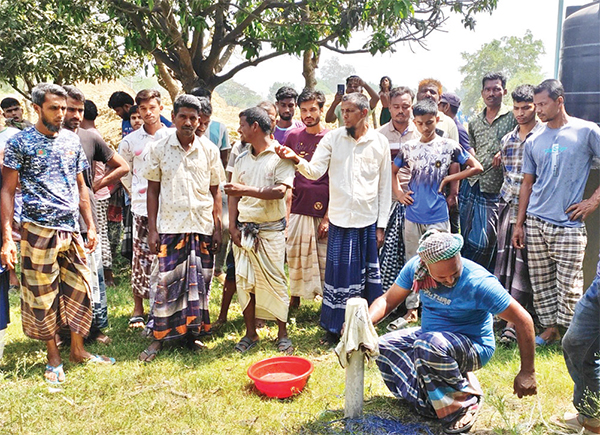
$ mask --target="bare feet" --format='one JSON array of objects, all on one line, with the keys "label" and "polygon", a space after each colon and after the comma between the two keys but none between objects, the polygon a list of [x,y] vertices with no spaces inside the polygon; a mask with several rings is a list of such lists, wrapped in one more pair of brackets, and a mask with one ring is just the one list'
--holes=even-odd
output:
[{"label": "bare feet", "polygon": [[418,309],[408,309],[406,314],[403,318],[409,323],[414,323],[418,322],[419,319],[418,314]]},{"label": "bare feet", "polygon": [[292,298],[291,296],[289,308],[292,309],[298,309],[300,305],[300,297],[296,296],[293,296]]},{"label": "bare feet", "polygon": [[223,319],[220,318],[215,321],[215,322],[211,324],[211,331],[217,331],[221,328],[227,323],[227,318]]}]

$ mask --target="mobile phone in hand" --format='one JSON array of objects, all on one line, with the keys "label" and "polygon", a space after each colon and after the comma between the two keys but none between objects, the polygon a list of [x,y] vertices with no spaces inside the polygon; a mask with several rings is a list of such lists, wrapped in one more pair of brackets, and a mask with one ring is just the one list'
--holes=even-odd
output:
[{"label": "mobile phone in hand", "polygon": [[345,84],[338,84],[337,87],[337,93],[341,95],[344,95],[345,93]]}]

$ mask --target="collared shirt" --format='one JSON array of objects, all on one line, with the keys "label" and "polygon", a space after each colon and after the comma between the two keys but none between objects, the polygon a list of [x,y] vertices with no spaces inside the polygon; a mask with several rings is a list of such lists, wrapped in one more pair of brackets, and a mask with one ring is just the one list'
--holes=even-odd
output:
[{"label": "collared shirt", "polygon": [[[389,122],[380,127],[377,131],[386,137],[389,142],[392,162],[398,153],[400,145],[412,140],[420,140],[421,135],[417,130],[412,120],[409,120],[407,128],[402,132],[398,131],[394,126],[392,121]],[[401,167],[398,172],[398,179],[403,190],[407,186],[410,179],[410,168],[406,167]]]},{"label": "collared shirt", "polygon": [[[235,161],[231,183],[238,183],[254,187],[270,187],[282,184],[290,188],[293,186],[295,172],[293,163],[288,160],[280,159],[275,151],[274,141],[263,151],[254,157],[251,146],[244,150]],[[258,223],[273,222],[280,220],[286,216],[286,201],[285,197],[281,199],[266,200],[248,196],[242,196],[238,203],[238,221]]]},{"label": "collared shirt", "polygon": [[5,150],[4,166],[19,172],[23,201],[21,218],[22,222],[32,222],[40,226],[72,232],[79,232],[79,191],[77,181],[78,174],[89,168],[88,163],[78,136],[69,130],[61,129],[56,137],[48,137],[37,131],[35,127],[30,127],[8,139]]},{"label": "collared shirt", "polygon": [[214,227],[213,214],[213,197],[210,191],[210,186],[217,186],[226,179],[221,162],[218,148],[208,138],[196,136],[191,146],[187,151],[183,149],[176,134],[172,134],[149,145],[147,162],[141,174],[148,180],[160,183],[159,206],[157,224],[159,234],[172,234],[193,233],[212,235]]},{"label": "collared shirt", "polygon": [[[510,223],[516,223],[518,211],[518,205],[520,189],[523,178],[522,168],[523,160],[524,146],[525,141],[521,141],[519,134],[519,124],[513,131],[504,136],[501,142],[501,157],[503,166],[504,180],[500,193],[505,202],[510,204]],[[526,139],[539,130],[543,126],[538,120],[532,130],[527,134]]]},{"label": "collared shirt", "polygon": [[469,177],[468,181],[472,186],[479,180],[481,192],[488,193],[499,194],[503,181],[503,176],[502,169],[493,167],[492,162],[495,155],[500,149],[500,142],[503,137],[515,128],[517,124],[511,110],[507,106],[502,105],[497,115],[490,125],[486,119],[486,115],[487,107],[470,121],[468,127],[470,144],[475,150],[477,160],[483,165],[483,172],[475,176]]},{"label": "collared shirt", "polygon": [[229,137],[228,133],[227,128],[224,124],[215,120],[211,120],[208,129],[205,131],[204,136],[217,146],[220,151],[223,151],[231,149],[231,146],[229,142]]},{"label": "collared shirt", "polygon": [[334,225],[346,228],[363,228],[376,222],[378,228],[386,228],[391,204],[391,166],[389,142],[385,136],[370,128],[358,141],[348,134],[345,128],[338,128],[325,135],[319,144],[310,162],[301,158],[297,167],[300,172],[309,179],[318,179],[329,169],[330,188],[329,219]]},{"label": "collared shirt", "polygon": [[146,196],[148,184],[147,179],[142,176],[142,171],[147,154],[148,146],[151,142],[158,140],[175,133],[175,129],[170,129],[163,125],[154,135],[148,134],[143,126],[124,137],[119,147],[119,154],[123,157],[130,167],[130,172],[121,179],[122,184],[129,192],[131,196],[131,209],[133,213],[139,216],[147,216]]},{"label": "collared shirt", "polygon": [[444,137],[450,138],[456,142],[459,142],[459,136],[458,129],[454,120],[440,111],[438,111],[438,116],[439,120],[436,126],[437,129],[439,129],[445,133]]}]

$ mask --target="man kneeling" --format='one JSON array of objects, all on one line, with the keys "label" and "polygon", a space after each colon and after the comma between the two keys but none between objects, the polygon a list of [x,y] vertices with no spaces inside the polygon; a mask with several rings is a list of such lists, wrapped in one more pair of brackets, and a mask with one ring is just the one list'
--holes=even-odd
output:
[{"label": "man kneeling", "polygon": [[487,363],[494,353],[493,315],[497,314],[505,320],[515,324],[521,360],[521,369],[514,381],[514,393],[520,397],[536,394],[536,383],[534,363],[534,331],[532,319],[525,309],[512,298],[493,275],[477,264],[460,256],[463,240],[460,235],[430,230],[421,237],[416,256],[405,265],[392,287],[372,304],[369,310],[373,324],[378,323],[402,303],[411,292],[420,292],[422,303],[422,327],[396,331],[382,336],[379,342],[380,355],[377,361],[385,383],[394,395],[411,403],[420,414],[441,420],[445,433],[462,433],[470,430],[480,411],[484,395],[473,372]]}]

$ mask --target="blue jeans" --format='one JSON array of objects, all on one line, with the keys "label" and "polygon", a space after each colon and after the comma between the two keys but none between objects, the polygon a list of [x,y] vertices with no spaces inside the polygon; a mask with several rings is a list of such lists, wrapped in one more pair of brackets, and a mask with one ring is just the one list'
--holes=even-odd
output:
[{"label": "blue jeans", "polygon": [[573,402],[578,411],[584,416],[598,418],[600,399],[600,298],[598,290],[600,279],[598,275],[592,284],[576,305],[574,317],[562,342],[565,361],[570,375],[574,382],[574,393]]}]

